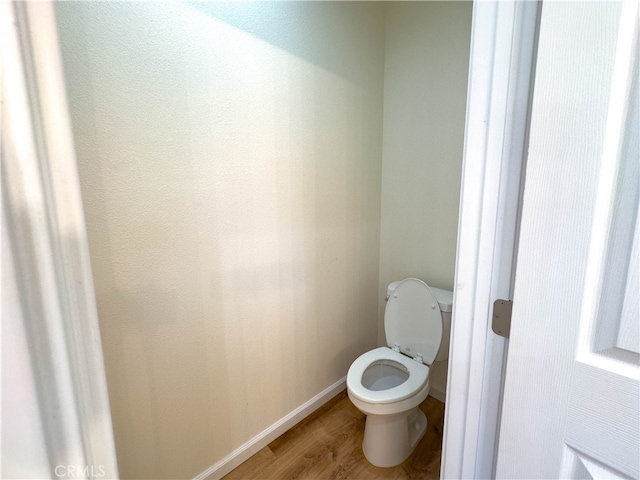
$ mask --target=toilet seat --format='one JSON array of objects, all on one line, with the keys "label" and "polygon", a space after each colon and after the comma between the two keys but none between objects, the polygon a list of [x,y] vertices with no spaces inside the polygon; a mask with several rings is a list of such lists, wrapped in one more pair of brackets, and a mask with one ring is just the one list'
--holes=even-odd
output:
[{"label": "toilet seat", "polygon": [[429,286],[421,280],[413,278],[408,278],[397,283],[388,299],[385,311],[384,320],[385,334],[388,346],[398,345],[401,352],[413,357],[420,353],[425,364],[430,365],[434,362],[442,342],[443,322],[438,300]]},{"label": "toilet seat", "polygon": [[[361,401],[374,404],[382,404],[398,402],[414,395],[423,388],[428,379],[429,367],[387,347],[380,347],[363,354],[355,360],[349,369],[347,377],[347,385],[351,394]],[[375,362],[380,360],[390,360],[401,364],[408,370],[409,378],[401,384],[395,387],[384,390],[372,391],[362,385],[362,378],[365,370]]]}]

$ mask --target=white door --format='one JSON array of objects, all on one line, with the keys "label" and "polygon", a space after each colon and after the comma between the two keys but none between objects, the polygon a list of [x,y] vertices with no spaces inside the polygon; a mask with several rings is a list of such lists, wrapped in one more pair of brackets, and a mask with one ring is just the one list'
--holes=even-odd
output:
[{"label": "white door", "polygon": [[640,347],[638,299],[639,293],[638,275],[640,223],[638,215],[640,173],[638,79],[638,1],[623,2],[544,2],[542,9],[518,259],[496,472],[498,478],[640,478]]}]

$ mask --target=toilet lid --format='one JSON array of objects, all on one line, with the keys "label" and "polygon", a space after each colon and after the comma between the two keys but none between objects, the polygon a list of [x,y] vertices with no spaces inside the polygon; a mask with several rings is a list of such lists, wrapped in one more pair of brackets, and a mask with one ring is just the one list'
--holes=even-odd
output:
[{"label": "toilet lid", "polygon": [[401,352],[413,357],[418,353],[422,355],[424,363],[428,365],[432,364],[438,352],[441,343],[443,330],[441,314],[437,299],[427,284],[417,279],[410,278],[401,281],[393,291],[388,300],[385,311],[385,329],[387,344],[392,347],[396,344],[400,345]]}]

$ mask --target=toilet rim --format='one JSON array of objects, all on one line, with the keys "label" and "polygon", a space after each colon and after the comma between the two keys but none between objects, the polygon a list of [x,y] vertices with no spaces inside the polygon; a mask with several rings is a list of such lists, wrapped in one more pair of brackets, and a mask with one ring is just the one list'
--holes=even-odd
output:
[{"label": "toilet rim", "polygon": [[[387,347],[380,347],[363,354],[355,360],[349,369],[347,376],[347,386],[351,395],[364,402],[379,404],[398,402],[414,395],[422,389],[427,381],[429,373],[429,367],[395,351]],[[362,377],[366,369],[375,362],[382,360],[390,360],[402,364],[409,371],[409,378],[401,384],[389,389],[377,391],[370,390],[362,385]]]}]

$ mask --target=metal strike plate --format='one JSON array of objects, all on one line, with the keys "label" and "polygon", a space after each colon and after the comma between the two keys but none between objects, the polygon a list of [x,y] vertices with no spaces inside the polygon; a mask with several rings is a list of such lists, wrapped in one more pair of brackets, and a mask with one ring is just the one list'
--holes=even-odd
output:
[{"label": "metal strike plate", "polygon": [[512,300],[497,299],[493,305],[493,313],[492,328],[495,333],[506,338],[509,338],[511,322],[512,308]]}]

